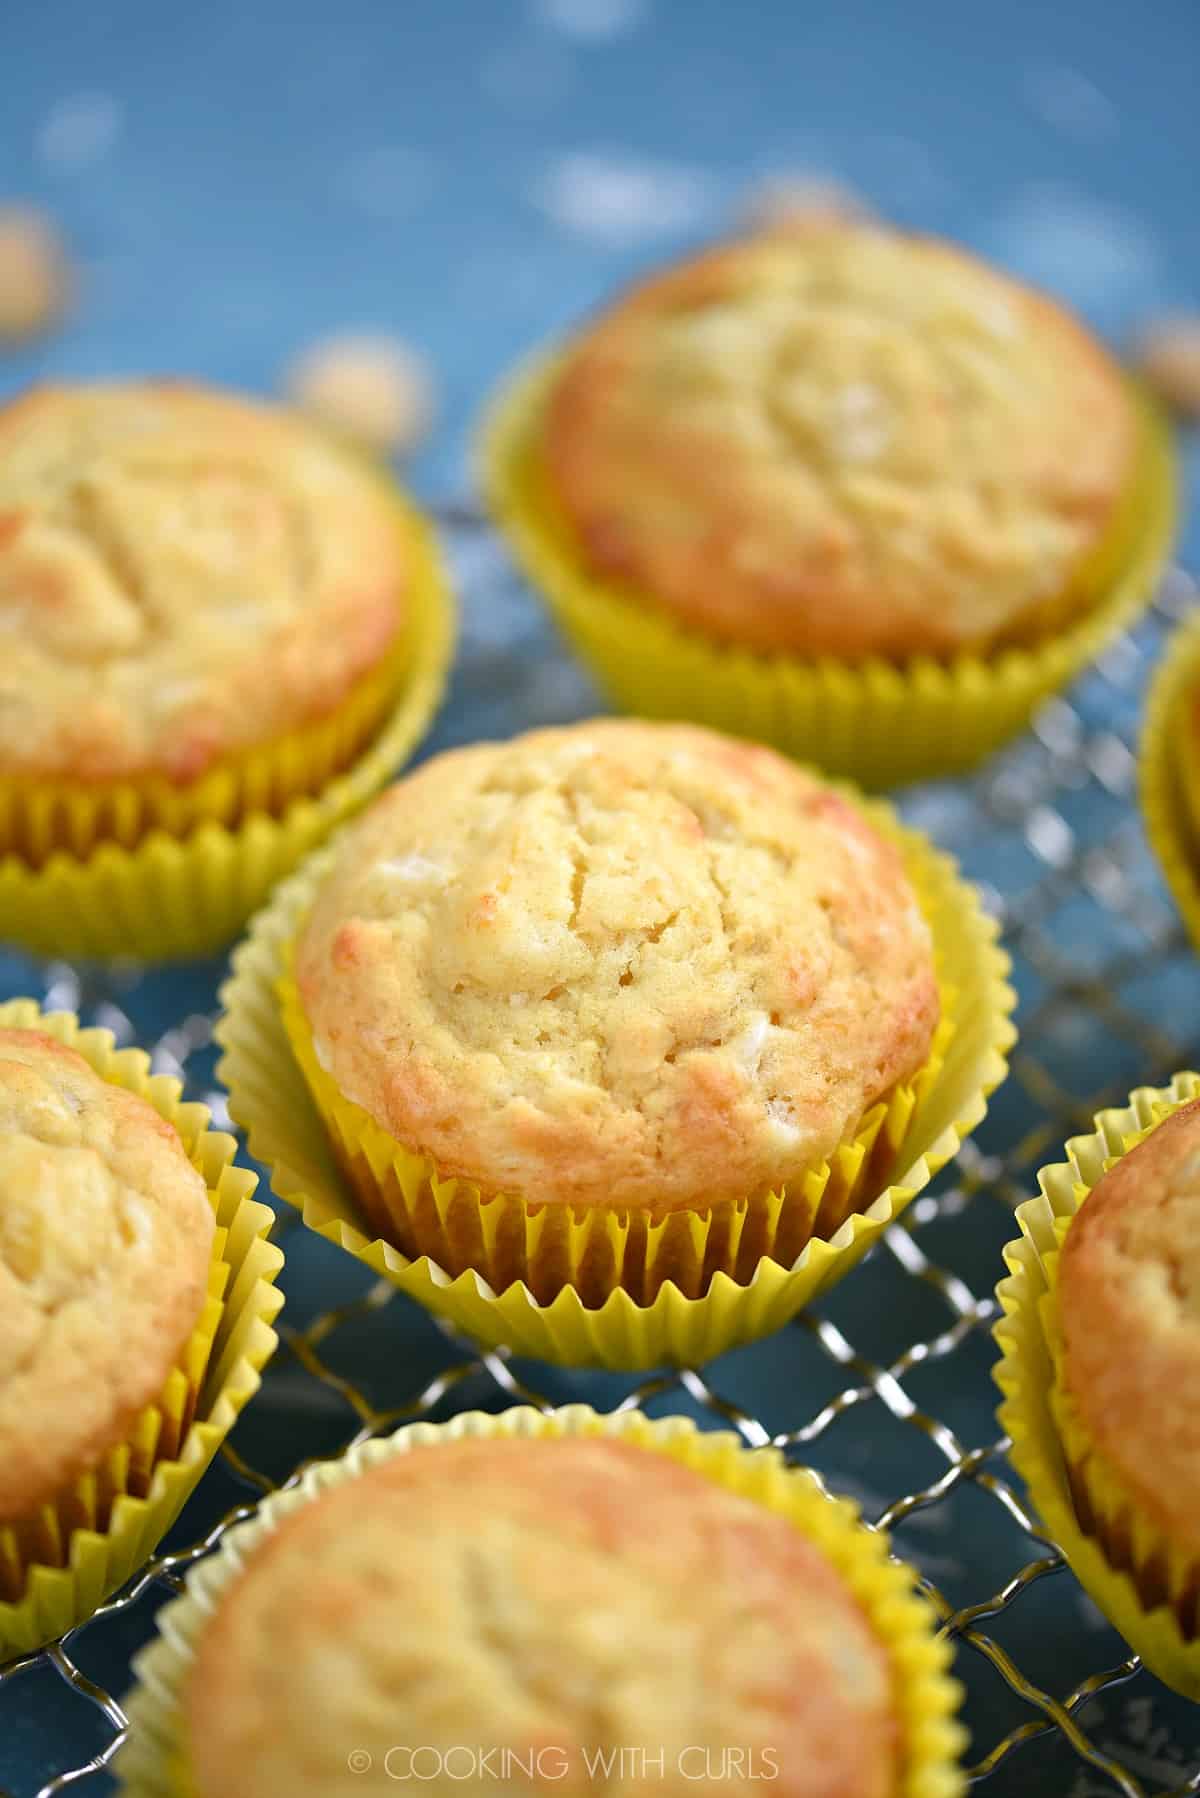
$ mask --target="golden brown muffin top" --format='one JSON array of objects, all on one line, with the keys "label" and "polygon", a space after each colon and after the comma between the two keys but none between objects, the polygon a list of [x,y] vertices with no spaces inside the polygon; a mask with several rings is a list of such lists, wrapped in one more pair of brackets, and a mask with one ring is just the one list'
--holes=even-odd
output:
[{"label": "golden brown muffin top", "polygon": [[180,383],[131,382],[35,389],[0,410],[0,772],[102,781],[158,772],[181,784],[218,762],[328,715],[396,643],[406,610],[406,551],[394,509],[379,478],[300,419],[241,397]]},{"label": "golden brown muffin top", "polygon": [[890,1798],[897,1788],[898,1733],[887,1654],[837,1572],[791,1522],[654,1452],[613,1440],[475,1441],[418,1447],[331,1491],[291,1515],[257,1548],[201,1633],[184,1698],[191,1762],[200,1798],[354,1798],[371,1781],[406,1774],[434,1792],[584,1795],[598,1784],[615,1798],[653,1786],[664,1793],[773,1791],[781,1798]]},{"label": "golden brown muffin top", "polygon": [[396,1139],[482,1187],[541,1203],[611,1203],[662,1212],[766,1192],[815,1166],[853,1131],[873,1102],[926,1063],[939,1009],[930,938],[899,856],[852,803],[775,753],[692,727],[601,720],[444,754],[389,790],[351,830],[298,938],[296,978],[318,1057],[341,1091]]},{"label": "golden brown muffin top", "polygon": [[1063,1382],[1090,1436],[1125,1490],[1176,1544],[1200,1556],[1200,1190],[1200,1100],[1173,1114],[1113,1167],[1094,1188],[1066,1233],[1060,1264],[1058,1308],[1063,1339]]},{"label": "golden brown muffin top", "polygon": [[1062,604],[1113,525],[1131,480],[1138,435],[1120,370],[1063,309],[949,245],[852,222],[816,221],[807,229],[725,245],[637,287],[575,340],[550,391],[542,440],[544,476],[586,564],[712,637],[757,648],[844,658],[942,656],[1033,635]]},{"label": "golden brown muffin top", "polygon": [[188,1159],[178,1133],[145,1100],[101,1078],[77,1052],[36,1031],[0,1028],[0,1525],[28,1516],[121,1442],[140,1410],[157,1399],[202,1311],[215,1223],[204,1181]]}]

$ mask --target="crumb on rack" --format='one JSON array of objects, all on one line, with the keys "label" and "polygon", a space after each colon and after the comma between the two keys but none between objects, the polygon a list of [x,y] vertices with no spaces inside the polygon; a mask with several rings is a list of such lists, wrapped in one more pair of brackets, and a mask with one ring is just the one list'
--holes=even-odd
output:
[{"label": "crumb on rack", "polygon": [[424,359],[398,340],[382,336],[338,336],[316,342],[293,362],[284,377],[288,401],[316,421],[378,454],[410,454],[427,434],[435,411],[432,377]]},{"label": "crumb on rack", "polygon": [[45,331],[62,315],[67,305],[72,285],[69,264],[59,233],[51,219],[32,207],[0,203],[0,343],[21,341]]},{"label": "crumb on rack", "polygon": [[1135,364],[1141,374],[1167,405],[1184,417],[1195,420],[1200,419],[1200,314],[1167,316],[1151,323],[1141,332],[1135,348]]}]

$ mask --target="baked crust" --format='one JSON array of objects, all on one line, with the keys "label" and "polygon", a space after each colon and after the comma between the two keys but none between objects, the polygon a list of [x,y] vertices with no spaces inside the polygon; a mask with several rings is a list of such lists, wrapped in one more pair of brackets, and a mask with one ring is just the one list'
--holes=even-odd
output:
[{"label": "baked crust", "polygon": [[159,774],[185,785],[218,763],[328,716],[400,640],[408,575],[404,542],[385,489],[373,472],[298,418],[244,398],[184,383],[135,382],[32,389],[0,412],[0,773],[97,782]]},{"label": "baked crust", "polygon": [[140,1410],[157,1399],[203,1309],[215,1225],[204,1181],[189,1161],[177,1132],[143,1099],[102,1079],[76,1051],[36,1031],[3,1028],[0,1032],[0,1526],[29,1517],[124,1439]]},{"label": "baked crust", "polygon": [[1134,479],[1139,430],[1120,371],[1088,333],[1063,309],[952,246],[863,224],[816,220],[807,229],[731,243],[673,268],[634,289],[575,339],[552,386],[543,417],[540,459],[546,487],[586,565],[715,639],[763,650],[846,658],[940,656],[1033,639],[1091,598],[1086,574],[1117,528]]},{"label": "baked crust", "polygon": [[870,1105],[926,1063],[939,1010],[931,941],[898,853],[848,800],[773,752],[691,727],[602,720],[443,754],[394,787],[354,826],[298,937],[295,976],[317,1056],[343,1093],[403,1145],[432,1156],[443,1172],[531,1202],[617,1205],[657,1213],[760,1195],[811,1169],[853,1133]]},{"label": "baked crust", "polygon": [[1062,1380],[1092,1441],[1122,1487],[1178,1549],[1200,1557],[1200,1165],[1200,1099],[1174,1113],[1112,1168],[1090,1193],[1066,1234],[1059,1271],[1059,1312],[1063,1342]]},{"label": "baked crust", "polygon": [[[423,1445],[339,1486],[290,1515],[256,1550],[201,1632],[183,1700],[192,1771],[200,1798],[354,1798],[369,1767],[376,1779],[410,1770],[437,1789],[586,1792],[599,1780],[613,1796],[640,1791],[648,1777],[663,1792],[752,1793],[764,1779],[784,1798],[891,1798],[900,1748],[887,1654],[838,1574],[792,1523],[654,1452],[612,1440],[497,1441]],[[589,1776],[588,1759],[608,1752],[609,1780]],[[531,1752],[542,1778],[523,1776]]]}]

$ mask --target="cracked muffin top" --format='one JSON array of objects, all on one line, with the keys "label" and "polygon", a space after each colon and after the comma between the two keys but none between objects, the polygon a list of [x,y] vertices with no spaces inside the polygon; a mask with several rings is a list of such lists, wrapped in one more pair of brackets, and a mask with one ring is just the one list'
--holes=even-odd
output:
[{"label": "cracked muffin top", "polygon": [[852,1133],[871,1104],[926,1063],[939,1012],[931,940],[898,852],[850,801],[773,752],[692,727],[603,720],[443,754],[391,789],[351,828],[298,936],[294,973],[317,1057],[339,1089],[404,1146],[431,1155],[443,1172],[530,1202],[618,1204],[659,1212],[760,1195],[811,1169]]},{"label": "cracked muffin top", "polygon": [[396,644],[406,611],[406,546],[386,489],[371,470],[297,418],[237,396],[179,383],[133,383],[34,388],[0,412],[0,774],[101,781],[157,774],[183,785],[218,763],[326,717]]},{"label": "cracked muffin top", "polygon": [[1059,1267],[1058,1314],[1063,1343],[1061,1380],[1092,1440],[1124,1489],[1173,1541],[1200,1557],[1200,1510],[1196,1504],[1200,1472],[1200,1103],[1197,1099],[1170,1116],[1099,1181],[1066,1231]]},{"label": "cracked muffin top", "polygon": [[183,1697],[191,1774],[200,1798],[351,1798],[375,1779],[416,1776],[432,1791],[635,1794],[650,1780],[662,1793],[775,1791],[782,1798],[891,1798],[900,1788],[900,1736],[889,1655],[838,1572],[791,1521],[652,1450],[609,1439],[451,1441],[418,1445],[298,1508],[253,1549],[203,1627]]},{"label": "cracked muffin top", "polygon": [[906,659],[1032,640],[1092,598],[1122,539],[1138,450],[1138,426],[1120,369],[1062,308],[949,245],[863,224],[827,221],[718,248],[637,287],[570,344],[544,404],[538,461],[543,483],[584,564],[713,638],[769,651]]},{"label": "cracked muffin top", "polygon": [[204,1307],[215,1224],[204,1180],[190,1162],[177,1131],[145,1100],[101,1078],[78,1052],[35,1030],[0,1028],[0,1526],[28,1516],[121,1442],[140,1411],[158,1398]]}]

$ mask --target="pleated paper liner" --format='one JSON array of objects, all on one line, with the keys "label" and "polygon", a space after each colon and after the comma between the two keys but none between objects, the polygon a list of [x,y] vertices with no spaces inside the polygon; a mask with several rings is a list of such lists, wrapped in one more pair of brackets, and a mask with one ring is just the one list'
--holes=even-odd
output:
[{"label": "pleated paper liner", "polygon": [[40,955],[155,960],[212,953],[230,940],[285,874],[378,790],[419,744],[440,701],[454,647],[454,607],[431,529],[412,506],[397,498],[403,527],[414,552],[410,610],[402,649],[331,718],[209,775],[184,794],[152,782],[96,792],[27,782],[0,790],[0,936]]},{"label": "pleated paper liner", "polygon": [[109,1031],[81,1028],[72,1013],[44,1013],[29,999],[0,1004],[0,1028],[37,1028],[76,1049],[103,1078],[141,1095],[177,1128],[189,1156],[206,1181],[217,1224],[206,1308],[160,1399],[141,1414],[127,1439],[57,1501],[21,1524],[0,1529],[0,1662],[32,1651],[81,1623],[144,1564],[173,1523],[246,1403],[258,1389],[260,1372],[277,1345],[272,1323],[284,1300],[275,1282],[284,1257],[266,1238],[274,1220],[271,1209],[253,1199],[257,1176],[233,1163],[236,1144],[231,1135],[212,1131],[206,1106],[181,1102],[178,1081],[150,1074],[148,1056],[137,1050],[116,1050]]},{"label": "pleated paper liner", "polygon": [[[920,1087],[886,1187],[866,1208],[835,1219],[830,1237],[814,1236],[787,1262],[756,1255],[753,1242],[730,1255],[731,1234],[715,1237],[736,1272],[709,1271],[703,1296],[692,1296],[662,1266],[645,1303],[619,1286],[594,1306],[569,1282],[543,1303],[520,1277],[499,1290],[472,1267],[451,1268],[426,1253],[412,1259],[377,1232],[339,1162],[288,1038],[277,989],[288,944],[337,848],[332,844],[283,885],[236,952],[216,1035],[225,1053],[219,1071],[229,1090],[231,1113],[248,1131],[250,1152],[269,1167],[275,1193],[300,1209],[307,1225],[478,1340],[559,1364],[634,1369],[665,1363],[693,1364],[771,1332],[844,1275],[952,1155],[986,1112],[987,1098],[1004,1077],[1014,1035],[1007,958],[996,942],[996,928],[951,861],[879,803],[867,803],[867,816],[900,846],[933,928],[942,985],[952,997],[953,1021],[938,1077]],[[454,1250],[483,1247],[500,1262],[505,1246],[485,1238],[487,1207],[465,1204],[467,1238],[451,1215],[456,1194],[444,1191],[427,1211],[428,1227],[446,1236],[445,1212]],[[556,1223],[543,1215],[537,1227],[547,1235],[549,1268],[559,1277],[571,1272],[572,1245],[554,1239]],[[693,1290],[704,1284],[703,1260],[685,1233],[686,1259],[701,1271]],[[387,1181],[396,1151],[385,1137],[386,1155],[373,1171]],[[832,1205],[845,1194],[834,1179]]]},{"label": "pleated paper liner", "polygon": [[216,1231],[206,1301],[199,1320],[157,1400],[143,1409],[125,1440],[111,1449],[101,1462],[33,1514],[12,1524],[0,1525],[0,1602],[16,1606],[25,1593],[30,1567],[39,1564],[61,1569],[68,1561],[72,1534],[76,1529],[105,1533],[115,1504],[122,1495],[147,1496],[157,1462],[176,1459],[193,1419],[209,1363],[230,1271],[223,1258],[225,1231]]},{"label": "pleated paper liner", "polygon": [[515,375],[490,408],[481,439],[481,476],[490,508],[530,580],[545,597],[570,640],[618,708],[641,716],[688,719],[760,741],[877,790],[970,768],[1023,728],[1038,704],[1070,682],[1144,608],[1162,571],[1174,537],[1177,472],[1170,433],[1149,398],[1130,385],[1143,436],[1140,479],[1126,509],[1134,523],[1124,554],[1097,599],[1041,643],[938,661],[924,656],[899,665],[876,658],[854,663],[737,650],[684,628],[631,588],[591,575],[582,564],[538,473],[537,454],[541,412],[561,357],[538,356]]},{"label": "pleated paper liner", "polygon": [[132,850],[154,829],[180,838],[207,821],[233,826],[258,812],[281,813],[297,795],[316,793],[325,782],[346,767],[371,736],[403,687],[409,659],[403,642],[380,666],[360,682],[332,716],[222,764],[195,782],[181,787],[162,776],[89,786],[67,780],[0,779],[0,847],[38,868],[58,849],[84,861],[99,844],[110,843]]},{"label": "pleated paper liner", "polygon": [[292,972],[291,944],[285,944],[277,987],[285,1032],[330,1139],[335,1156],[372,1229],[410,1257],[425,1256],[453,1278],[473,1268],[498,1294],[523,1281],[538,1304],[546,1307],[568,1285],[593,1310],[619,1288],[647,1307],[669,1281],[689,1300],[705,1296],[717,1271],[744,1285],[763,1256],[789,1266],[815,1236],[827,1239],[886,1185],[919,1104],[937,1082],[953,1027],[953,995],[943,994],[943,1014],[929,1060],[912,1082],[902,1083],[866,1114],[850,1142],[787,1189],[750,1202],[717,1202],[702,1212],[686,1209],[657,1218],[643,1211],[533,1203],[502,1195],[483,1196],[473,1183],[445,1176],[431,1157],[409,1151],[383,1130],[361,1106],[345,1098],[318,1061]]},{"label": "pleated paper liner", "polygon": [[1184,731],[1184,707],[1200,700],[1200,609],[1171,637],[1164,659],[1156,673],[1148,696],[1139,759],[1140,796],[1148,838],[1194,945],[1200,949],[1200,757],[1196,766],[1188,766],[1187,749],[1191,734]]},{"label": "pleated paper liner", "polygon": [[653,1421],[637,1412],[601,1416],[583,1405],[545,1412],[519,1406],[501,1414],[465,1413],[442,1425],[416,1424],[311,1469],[297,1488],[267,1498],[254,1518],[226,1535],[218,1553],[192,1568],[183,1596],[158,1613],[159,1636],[134,1663],[138,1684],[125,1702],[131,1733],[115,1764],[125,1798],[196,1798],[189,1772],[184,1693],[199,1634],[251,1557],[287,1516],[333,1487],[401,1454],[435,1452],[437,1444],[465,1439],[614,1437],[662,1454],[792,1522],[827,1558],[858,1601],[874,1634],[890,1655],[901,1742],[897,1798],[954,1798],[966,1789],[959,1761],[967,1735],[955,1717],[962,1692],[949,1673],[951,1649],[937,1632],[933,1610],[919,1594],[913,1569],[889,1557],[887,1537],[864,1526],[850,1501],[828,1497],[805,1469],[791,1468],[774,1448],[748,1449],[732,1434],[700,1432],[689,1419],[674,1417]]},{"label": "pleated paper liner", "polygon": [[1011,1457],[1047,1530],[1062,1549],[1082,1586],[1158,1678],[1193,1700],[1200,1699],[1200,1657],[1195,1564],[1188,1564],[1134,1507],[1089,1445],[1083,1426],[1058,1381],[1057,1269],[1062,1242],[1080,1206],[1105,1172],[1175,1110],[1200,1095],[1200,1075],[1181,1072],[1167,1088],[1135,1090],[1127,1107],[1099,1113],[1094,1133],[1067,1142],[1068,1161],[1044,1168],[1039,1175],[1040,1194],[1016,1210],[1021,1236],[1004,1250],[1009,1274],[996,1289],[1003,1315],[994,1332],[1001,1351],[995,1377],[1005,1398],[999,1409],[1000,1424],[1012,1439]]}]

